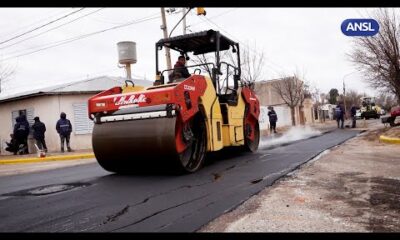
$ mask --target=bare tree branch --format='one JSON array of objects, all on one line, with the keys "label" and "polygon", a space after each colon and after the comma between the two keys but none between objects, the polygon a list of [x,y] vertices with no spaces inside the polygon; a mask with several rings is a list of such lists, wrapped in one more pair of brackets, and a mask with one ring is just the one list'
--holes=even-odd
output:
[{"label": "bare tree branch", "polygon": [[271,84],[273,89],[282,99],[289,107],[291,110],[292,125],[294,126],[296,125],[295,118],[295,107],[303,104],[305,96],[304,82],[299,79],[297,74],[294,74],[294,76],[287,76],[275,81]]},{"label": "bare tree branch", "polygon": [[398,10],[380,9],[375,11],[372,17],[378,21],[380,25],[380,29],[378,34],[372,37],[365,37],[355,38],[353,42],[353,51],[348,55],[350,59],[362,72],[365,77],[365,81],[372,87],[378,90],[392,93],[397,96],[398,101],[400,101],[400,54],[399,49],[400,29],[400,23],[397,18]]}]

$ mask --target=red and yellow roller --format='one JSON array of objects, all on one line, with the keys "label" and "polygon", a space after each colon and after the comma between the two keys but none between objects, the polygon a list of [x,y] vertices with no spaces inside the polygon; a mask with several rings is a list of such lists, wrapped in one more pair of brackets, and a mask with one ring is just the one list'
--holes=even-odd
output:
[{"label": "red and yellow roller", "polygon": [[[153,86],[148,88],[127,86],[115,87],[100,93],[90,98],[88,102],[89,110],[89,117],[95,121],[92,138],[93,148],[96,158],[101,166],[108,171],[121,173],[130,171],[145,165],[149,167],[165,167],[186,172],[195,172],[202,166],[207,152],[217,151],[227,147],[237,146],[245,150],[253,152],[257,150],[260,136],[258,119],[260,111],[259,101],[252,88],[252,84],[240,81],[240,66],[239,45],[216,31],[210,30],[161,40],[156,43],[157,52],[166,46],[186,56],[192,51],[194,55],[212,53],[215,57],[215,63],[207,63],[188,66],[188,69],[196,68],[190,77],[177,81],[164,82],[164,75],[172,69],[167,69],[162,72],[158,70],[158,53],[156,64],[156,72],[158,77]],[[236,66],[220,61],[218,52],[230,50],[237,53],[237,59]],[[228,74],[224,75],[222,70],[231,68]]]}]

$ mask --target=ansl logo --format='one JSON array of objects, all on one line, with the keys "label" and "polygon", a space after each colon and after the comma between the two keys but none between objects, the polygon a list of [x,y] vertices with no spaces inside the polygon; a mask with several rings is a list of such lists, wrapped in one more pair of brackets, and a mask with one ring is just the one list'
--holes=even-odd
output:
[{"label": "ansl logo", "polygon": [[372,36],[376,35],[379,31],[379,25],[377,21],[373,19],[347,19],[343,21],[341,25],[341,29],[344,35],[349,36]]}]

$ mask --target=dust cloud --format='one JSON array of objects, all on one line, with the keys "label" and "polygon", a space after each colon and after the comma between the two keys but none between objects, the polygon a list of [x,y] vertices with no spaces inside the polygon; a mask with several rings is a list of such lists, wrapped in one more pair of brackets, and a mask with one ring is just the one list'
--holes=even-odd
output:
[{"label": "dust cloud", "polygon": [[270,135],[262,139],[261,139],[259,148],[267,148],[280,145],[285,144],[303,139],[305,139],[323,134],[319,131],[312,128],[308,126],[297,126],[289,129],[288,131],[281,135],[279,133]]}]

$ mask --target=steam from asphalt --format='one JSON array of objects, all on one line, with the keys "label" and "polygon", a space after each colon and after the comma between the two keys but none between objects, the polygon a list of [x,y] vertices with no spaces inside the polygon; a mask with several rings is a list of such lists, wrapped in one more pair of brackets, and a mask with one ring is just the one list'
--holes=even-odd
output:
[{"label": "steam from asphalt", "polygon": [[277,134],[273,135],[269,135],[265,138],[262,139],[260,143],[260,148],[267,148],[281,145],[285,144],[304,139],[307,139],[311,137],[317,136],[322,134],[323,133],[319,131],[312,128],[308,126],[298,126],[290,128],[287,132],[286,132],[282,135]]}]

